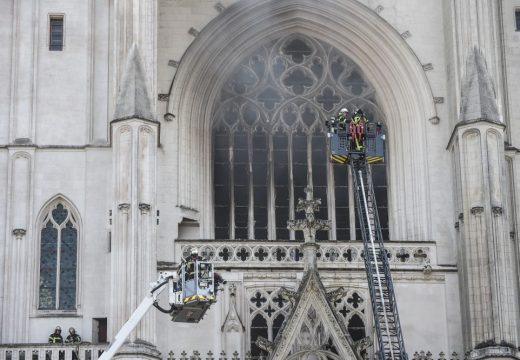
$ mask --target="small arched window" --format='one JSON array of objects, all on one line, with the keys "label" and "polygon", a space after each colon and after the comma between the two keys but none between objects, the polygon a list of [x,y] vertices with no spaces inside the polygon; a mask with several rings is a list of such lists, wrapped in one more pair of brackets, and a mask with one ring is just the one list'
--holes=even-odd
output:
[{"label": "small arched window", "polygon": [[43,214],[40,230],[39,302],[38,309],[43,310],[76,310],[76,305],[78,260],[78,223],[69,206],[62,200],[58,200],[50,204]]}]

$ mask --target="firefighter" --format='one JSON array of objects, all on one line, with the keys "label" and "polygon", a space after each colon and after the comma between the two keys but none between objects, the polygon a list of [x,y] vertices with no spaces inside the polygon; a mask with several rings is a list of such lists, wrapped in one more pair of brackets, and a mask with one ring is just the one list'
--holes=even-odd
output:
[{"label": "firefighter", "polygon": [[48,343],[51,344],[63,344],[63,339],[61,335],[61,327],[57,325],[54,331],[50,336],[49,334]]},{"label": "firefighter", "polygon": [[78,344],[82,341],[80,335],[78,335],[73,327],[69,327],[69,334],[66,339],[65,342],[69,344],[76,344],[76,347],[73,351],[72,354],[72,360],[77,360],[78,358],[79,348],[77,345]]},{"label": "firefighter", "polygon": [[346,130],[347,126],[348,118],[348,109],[346,108],[342,108],[339,112],[337,117],[338,129],[339,130]]},{"label": "firefighter", "polygon": [[365,137],[365,125],[368,121],[366,117],[361,109],[357,109],[352,116],[349,126],[349,134],[351,142],[352,147],[357,151],[362,151],[363,149]]},{"label": "firefighter", "polygon": [[195,270],[196,262],[202,260],[202,257],[198,255],[198,249],[194,247],[194,248],[191,249],[190,256],[187,257],[182,259],[182,263],[184,264],[185,268],[185,272],[186,280],[193,279],[195,275]]},{"label": "firefighter", "polygon": [[198,254],[198,248],[192,248],[188,257],[182,259],[181,267],[184,267],[185,271],[185,295],[190,296],[196,294],[195,274],[196,262],[203,259]]},{"label": "firefighter", "polygon": [[72,327],[70,327],[69,330],[69,334],[66,339],[65,342],[68,343],[79,343],[81,342],[81,338],[80,335],[76,333],[75,329]]}]

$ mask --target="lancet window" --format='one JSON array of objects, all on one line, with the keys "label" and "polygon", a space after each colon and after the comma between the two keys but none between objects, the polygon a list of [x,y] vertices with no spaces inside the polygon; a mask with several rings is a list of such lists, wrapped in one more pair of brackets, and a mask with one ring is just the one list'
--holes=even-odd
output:
[{"label": "lancet window", "polygon": [[[352,184],[347,166],[332,165],[328,160],[328,139],[326,135],[325,121],[342,107],[351,109],[362,108],[370,119],[384,122],[384,117],[377,104],[375,90],[365,77],[359,66],[337,49],[319,40],[299,34],[292,34],[266,43],[244,58],[225,82],[213,113],[214,209],[215,239],[301,239],[303,235],[286,229],[287,220],[295,217],[295,209],[298,198],[305,196],[304,189],[307,185],[313,186],[314,196],[322,201],[319,218],[332,220],[332,231],[318,233],[317,239],[348,240],[361,239],[354,203]],[[377,165],[372,168],[375,190],[379,208],[383,237],[388,239],[387,191],[385,165]]]},{"label": "lancet window", "polygon": [[78,223],[69,206],[63,201],[56,201],[48,207],[41,223],[40,234],[40,256],[39,279],[39,310],[76,310],[76,305],[78,258]]}]

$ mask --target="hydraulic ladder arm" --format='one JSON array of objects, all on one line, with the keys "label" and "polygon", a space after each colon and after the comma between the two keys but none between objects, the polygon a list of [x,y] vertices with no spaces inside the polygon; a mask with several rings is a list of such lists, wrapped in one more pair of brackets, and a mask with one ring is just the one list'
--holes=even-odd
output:
[{"label": "hydraulic ladder arm", "polygon": [[363,239],[364,249],[364,259],[368,282],[374,319],[378,341],[378,360],[408,360],[405,348],[399,318],[393,285],[387,254],[384,247],[371,176],[370,169],[365,158],[361,157],[351,162],[351,168],[354,184],[357,211]]},{"label": "hydraulic ladder arm", "polygon": [[177,281],[179,275],[175,272],[164,272],[160,274],[159,279],[155,282],[151,284],[151,288],[150,292],[143,300],[117,334],[110,346],[99,358],[99,360],[111,360],[124,343],[129,335],[134,330],[141,320],[155,303],[156,303],[158,295],[166,288],[168,284],[172,284]]}]

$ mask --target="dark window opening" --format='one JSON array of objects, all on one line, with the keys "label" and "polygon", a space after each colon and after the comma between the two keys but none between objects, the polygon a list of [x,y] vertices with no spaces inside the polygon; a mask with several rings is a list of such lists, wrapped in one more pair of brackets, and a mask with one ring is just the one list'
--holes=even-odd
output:
[{"label": "dark window opening", "polygon": [[516,9],[515,12],[515,17],[516,31],[520,31],[520,9]]},{"label": "dark window opening", "polygon": [[356,314],[354,314],[348,322],[348,331],[353,340],[356,341],[362,340],[366,336],[365,327],[364,323],[360,316]]},{"label": "dark window opening", "polygon": [[63,27],[64,23],[63,21],[63,17],[51,17],[50,20],[49,43],[49,51],[63,51],[63,42],[64,44],[63,37]]},{"label": "dark window opening", "polygon": [[262,315],[258,314],[253,318],[251,325],[251,354],[254,356],[267,356],[267,353],[256,345],[256,341],[259,337],[263,337],[264,339],[268,339],[268,328],[266,319]]}]

